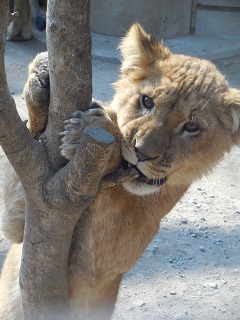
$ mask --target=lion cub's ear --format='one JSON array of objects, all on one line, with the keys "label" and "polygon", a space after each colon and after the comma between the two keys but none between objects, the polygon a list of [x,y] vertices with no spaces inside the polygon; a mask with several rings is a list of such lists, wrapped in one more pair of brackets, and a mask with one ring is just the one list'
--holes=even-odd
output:
[{"label": "lion cub's ear", "polygon": [[228,88],[230,89],[224,94],[224,102],[226,107],[229,108],[230,108],[232,120],[232,130],[234,141],[237,145],[238,144],[240,143],[240,90],[232,88]]},{"label": "lion cub's ear", "polygon": [[139,24],[134,24],[123,39],[119,46],[123,59],[121,69],[122,73],[127,75],[134,79],[142,79],[146,74],[149,70],[148,69],[159,60],[168,58],[171,54],[169,50],[159,42],[153,39],[151,35],[147,34]]}]

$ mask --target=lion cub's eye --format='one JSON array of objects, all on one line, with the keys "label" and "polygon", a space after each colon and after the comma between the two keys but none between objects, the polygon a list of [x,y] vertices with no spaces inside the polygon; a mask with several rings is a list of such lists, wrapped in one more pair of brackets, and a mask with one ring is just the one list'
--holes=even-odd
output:
[{"label": "lion cub's eye", "polygon": [[187,122],[186,124],[185,122],[183,129],[186,131],[190,133],[195,133],[199,131],[200,131],[200,129],[198,125],[192,122]]},{"label": "lion cub's eye", "polygon": [[140,105],[145,108],[148,109],[152,109],[154,106],[154,102],[152,98],[147,95],[141,95],[140,98]]}]

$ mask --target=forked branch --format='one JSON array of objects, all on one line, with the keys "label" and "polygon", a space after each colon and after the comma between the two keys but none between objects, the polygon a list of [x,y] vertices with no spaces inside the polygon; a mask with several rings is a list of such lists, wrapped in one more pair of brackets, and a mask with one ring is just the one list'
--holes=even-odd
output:
[{"label": "forked branch", "polygon": [[[36,160],[42,152],[40,144],[36,143],[29,133],[25,125],[20,118],[16,109],[15,103],[10,93],[7,83],[4,61],[5,41],[9,19],[9,0],[1,0],[0,5],[0,15],[1,19],[0,28],[0,142],[3,149],[14,168],[23,181],[29,182],[31,178],[29,177],[28,173],[32,171],[36,166]],[[29,156],[33,154],[37,157],[35,158]],[[38,174],[35,169],[36,174]]]}]

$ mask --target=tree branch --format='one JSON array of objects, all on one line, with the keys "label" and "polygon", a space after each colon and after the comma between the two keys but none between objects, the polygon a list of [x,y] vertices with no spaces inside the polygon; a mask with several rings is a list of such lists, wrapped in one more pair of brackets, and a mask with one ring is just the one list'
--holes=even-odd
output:
[{"label": "tree branch", "polygon": [[76,207],[81,211],[81,207],[85,209],[85,203],[89,204],[89,202],[97,195],[99,188],[99,184],[108,163],[108,161],[112,153],[117,146],[114,143],[114,137],[109,133],[104,130],[91,127],[87,127],[84,131],[80,142],[74,156],[69,163],[46,182],[45,187],[45,194],[50,204],[60,208],[62,208],[71,206]]},{"label": "tree branch", "polygon": [[59,150],[59,134],[63,126],[63,120],[70,117],[71,113],[77,109],[86,110],[91,100],[92,87],[91,78],[91,45],[89,21],[90,0],[68,1],[53,0],[48,2],[47,31],[50,80],[50,100],[48,124],[45,134],[45,145],[49,167],[43,174],[45,179],[40,181],[31,190],[28,186],[26,193],[26,221],[20,278],[22,293],[24,319],[59,319],[59,314],[68,314],[68,287],[67,283],[68,255],[74,228],[83,211],[97,193],[99,183],[112,151],[112,141],[102,141],[95,137],[83,137],[83,141],[80,145],[76,154],[65,168]]},{"label": "tree branch", "polygon": [[[11,95],[7,84],[4,60],[4,56],[5,48],[7,28],[9,20],[9,0],[1,0],[0,5],[0,15],[1,19],[0,28],[0,142],[3,149],[9,160],[22,181],[28,183],[33,179],[33,174],[29,175],[29,172],[34,173],[37,175],[42,171],[42,167],[38,166],[38,170],[36,167],[37,160],[42,152],[42,146],[33,139],[29,133],[25,125],[19,117],[14,100]],[[34,153],[34,157],[30,156]]]},{"label": "tree branch", "polygon": [[58,150],[59,144],[58,133],[62,130],[63,120],[69,118],[72,113],[77,110],[86,111],[92,98],[92,69],[91,46],[90,21],[90,0],[80,1],[62,1],[57,0],[48,2],[47,19],[47,43],[49,60],[50,88],[50,97],[49,118],[46,132],[47,138],[46,142],[50,158],[55,167],[62,163],[62,158],[60,158]]}]

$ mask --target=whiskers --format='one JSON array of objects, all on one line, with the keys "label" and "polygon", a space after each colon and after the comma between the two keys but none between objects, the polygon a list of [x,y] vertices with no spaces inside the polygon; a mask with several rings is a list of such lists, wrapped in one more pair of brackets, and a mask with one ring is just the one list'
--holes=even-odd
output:
[{"label": "whiskers", "polygon": [[210,97],[202,107],[201,107],[200,111],[202,111],[207,105],[210,100]]},{"label": "whiskers", "polygon": [[197,109],[197,108],[204,100],[205,99],[201,99],[197,104],[197,105],[192,108],[191,112]]},{"label": "whiskers", "polygon": [[[197,118],[205,124],[208,129],[209,129],[209,127],[207,121],[203,119],[204,118],[199,115],[204,115],[204,113],[200,111],[203,111],[206,106],[207,106],[209,101],[210,101],[210,97],[203,105],[199,110],[199,111],[196,112],[196,114],[192,114],[191,118],[191,122],[195,122],[193,121]],[[197,109],[201,104],[204,100],[203,98],[202,100],[200,100],[197,104],[191,111],[191,113]]]},{"label": "whiskers", "polygon": [[176,172],[172,170],[171,169],[171,173],[172,173],[181,178],[185,181],[190,182],[191,184],[192,180],[189,179]]},{"label": "whiskers", "polygon": [[[191,112],[197,109],[198,107],[205,99],[201,99],[197,104],[197,105],[192,108]],[[199,111],[202,111],[207,105],[210,100],[210,97],[200,109]]]},{"label": "whiskers", "polygon": [[195,117],[195,118],[199,118],[200,122],[201,121],[205,124],[208,129],[209,129],[208,123],[201,117],[200,117],[198,113]]}]

